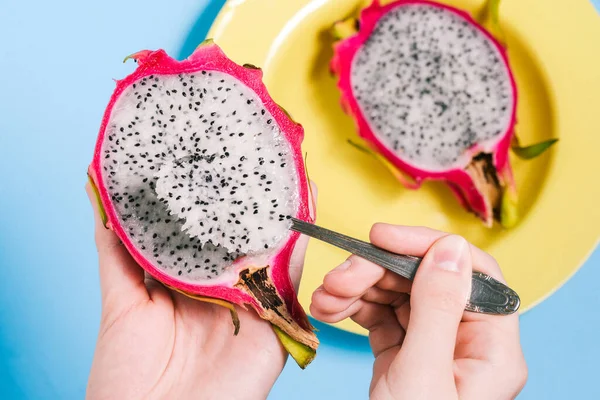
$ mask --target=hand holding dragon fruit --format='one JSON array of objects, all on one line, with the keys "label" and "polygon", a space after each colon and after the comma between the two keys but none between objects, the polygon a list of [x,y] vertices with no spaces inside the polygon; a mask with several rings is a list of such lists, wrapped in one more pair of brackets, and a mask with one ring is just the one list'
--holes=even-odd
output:
[{"label": "hand holding dragon fruit", "polygon": [[[95,233],[98,252],[102,302],[102,315],[97,343],[86,394],[86,399],[165,399],[220,398],[266,398],[285,363],[286,353],[270,326],[252,310],[240,310],[239,315],[241,329],[237,336],[232,335],[230,311],[221,305],[198,301],[180,293],[172,291],[146,275],[112,231],[104,228],[92,186],[88,185],[87,190],[93,205],[96,223]],[[297,287],[299,283],[307,240],[301,237],[293,254],[290,267],[293,283]]]},{"label": "hand holding dragon fruit", "polygon": [[332,31],[337,40],[330,70],[337,76],[343,109],[354,118],[360,136],[366,143],[366,147],[359,146],[383,162],[406,187],[416,189],[427,179],[446,181],[464,207],[479,217],[486,226],[492,226],[494,219],[506,227],[513,227],[519,219],[516,209],[517,192],[509,157],[511,147],[519,157],[529,159],[539,155],[554,143],[555,139],[522,148],[519,144],[515,132],[517,101],[517,90],[498,20],[499,0],[488,0],[477,21],[465,12],[449,6],[425,0],[375,1],[361,12],[359,19],[350,18],[335,24]]},{"label": "hand holding dragon fruit", "polygon": [[[292,253],[303,250],[297,244],[300,235],[290,230],[291,216],[306,221],[313,221],[314,204],[300,148],[304,131],[269,95],[263,83],[261,70],[251,65],[238,65],[228,58],[216,44],[209,40],[199,46],[188,59],[178,62],[162,51],[141,51],[129,57],[138,63],[137,69],[125,79],[118,81],[103,118],[89,174],[105,227],[113,232],[123,245],[115,259],[128,265],[137,262],[148,275],[180,294],[170,294],[164,289],[145,289],[141,273],[131,266],[121,271],[131,290],[136,283],[137,296],[127,307],[148,307],[148,313],[160,313],[150,332],[172,329],[173,342],[189,329],[191,345],[198,346],[196,356],[206,354],[221,362],[216,355],[221,351],[232,357],[255,351],[255,362],[279,364],[278,348],[268,343],[274,335],[257,328],[257,321],[248,317],[250,327],[241,327],[238,311],[253,308],[267,328],[271,327],[283,346],[303,369],[315,356],[318,340],[298,299],[290,275]],[[198,302],[212,303],[228,308],[231,314],[229,330],[219,324],[218,312],[210,305],[201,306]],[[117,279],[106,285],[107,294],[119,290]],[[206,337],[193,337],[194,330],[203,331]],[[159,305],[152,306],[155,294],[160,298]],[[242,338],[236,342],[234,336],[245,330]],[[257,368],[249,361],[244,370]],[[213,340],[218,348],[206,348]],[[115,245],[117,238],[108,240]]]}]

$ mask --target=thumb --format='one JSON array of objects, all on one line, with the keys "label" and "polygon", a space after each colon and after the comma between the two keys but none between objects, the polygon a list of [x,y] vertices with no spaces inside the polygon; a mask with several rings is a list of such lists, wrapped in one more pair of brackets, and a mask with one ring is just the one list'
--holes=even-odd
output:
[{"label": "thumb", "polygon": [[[296,292],[298,292],[301,278],[303,270],[306,253],[309,242],[309,237],[305,235],[300,235],[290,259],[290,278]],[[318,189],[316,183],[310,181],[309,208],[309,212],[312,219],[316,219],[316,204],[318,196]]]},{"label": "thumb", "polygon": [[453,369],[453,359],[458,327],[462,317],[466,303],[470,293],[472,266],[470,247],[466,240],[459,236],[449,234],[435,242],[425,256],[417,272],[412,286],[410,303],[411,307],[410,317],[406,335],[398,362],[406,366],[404,374],[413,375],[417,383],[427,377],[437,380],[451,378],[451,383],[454,388]]},{"label": "thumb", "polygon": [[86,190],[94,212],[95,228],[95,240],[98,253],[100,285],[103,305],[119,306],[121,304],[127,305],[140,298],[147,298],[148,294],[144,281],[144,271],[137,264],[127,251],[118,238],[111,230],[104,227],[99,212],[99,205],[93,188],[89,182],[86,185]]}]

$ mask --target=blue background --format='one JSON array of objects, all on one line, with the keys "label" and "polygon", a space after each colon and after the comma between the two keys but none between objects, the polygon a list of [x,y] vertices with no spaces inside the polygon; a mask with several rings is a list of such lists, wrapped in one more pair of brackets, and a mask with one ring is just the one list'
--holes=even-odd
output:
[{"label": "blue background", "polygon": [[[162,48],[180,57],[187,56],[204,36],[223,1],[179,0],[166,6],[164,1],[21,1],[2,0],[0,14],[0,269],[0,399],[83,399],[97,332],[100,307],[96,257],[93,239],[91,210],[84,191],[86,174],[101,116],[115,84],[109,78],[121,78],[134,69],[133,64],[121,64],[123,56],[142,48]],[[600,398],[597,363],[600,359],[598,341],[600,297],[600,250],[596,250],[579,272],[552,297],[522,317],[522,341],[530,370],[530,379],[520,399]],[[293,363],[288,364],[272,393],[274,399],[334,398],[361,399],[367,397],[372,359],[366,339],[317,324],[322,342],[318,359],[304,372]]]}]

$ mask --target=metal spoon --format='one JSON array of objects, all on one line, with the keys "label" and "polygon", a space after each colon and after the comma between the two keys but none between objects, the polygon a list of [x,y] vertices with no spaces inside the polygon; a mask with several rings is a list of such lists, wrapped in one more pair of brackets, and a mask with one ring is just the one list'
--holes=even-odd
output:
[{"label": "metal spoon", "polygon": [[[364,242],[336,232],[293,218],[291,229],[298,232],[340,248],[383,267],[412,281],[423,258],[411,256],[396,254],[377,247],[370,243]],[[488,275],[474,270],[472,277],[472,281],[470,298],[464,310],[479,313],[501,315],[510,315],[517,311],[520,305],[520,299],[517,293],[507,286]]]}]

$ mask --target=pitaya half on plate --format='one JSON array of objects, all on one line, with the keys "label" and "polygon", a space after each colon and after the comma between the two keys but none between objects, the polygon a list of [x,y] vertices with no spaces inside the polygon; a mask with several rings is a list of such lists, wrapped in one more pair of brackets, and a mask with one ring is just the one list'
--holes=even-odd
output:
[{"label": "pitaya half on plate", "polygon": [[236,334],[240,327],[234,305],[243,307],[250,306],[264,319],[270,322],[285,348],[303,369],[314,358],[318,341],[306,314],[299,303],[289,275],[289,265],[299,234],[290,230],[292,217],[311,222],[311,196],[301,152],[304,128],[292,120],[270,97],[262,81],[262,70],[250,65],[239,65],[230,60],[211,40],[202,44],[187,60],[178,61],[168,56],[163,50],[139,52],[129,57],[137,61],[138,67],[130,76],[118,81],[103,118],[89,174],[97,193],[106,227],[113,230],[136,261],[152,276],[169,287],[193,298],[222,305],[231,309]]},{"label": "pitaya half on plate", "polygon": [[435,2],[418,0],[398,0],[385,3],[377,0],[361,11],[359,19],[350,18],[335,24],[332,30],[337,40],[334,46],[334,56],[330,64],[332,72],[337,76],[343,109],[354,118],[359,134],[367,146],[359,146],[381,160],[406,187],[416,189],[427,179],[441,180],[447,183],[464,207],[478,216],[486,226],[492,226],[495,219],[508,228],[518,221],[516,210],[517,193],[509,159],[510,146],[523,158],[533,158],[548,148],[555,140],[523,148],[518,145],[515,133],[517,102],[517,89],[498,23],[498,0],[487,2],[477,21],[464,11]]}]

